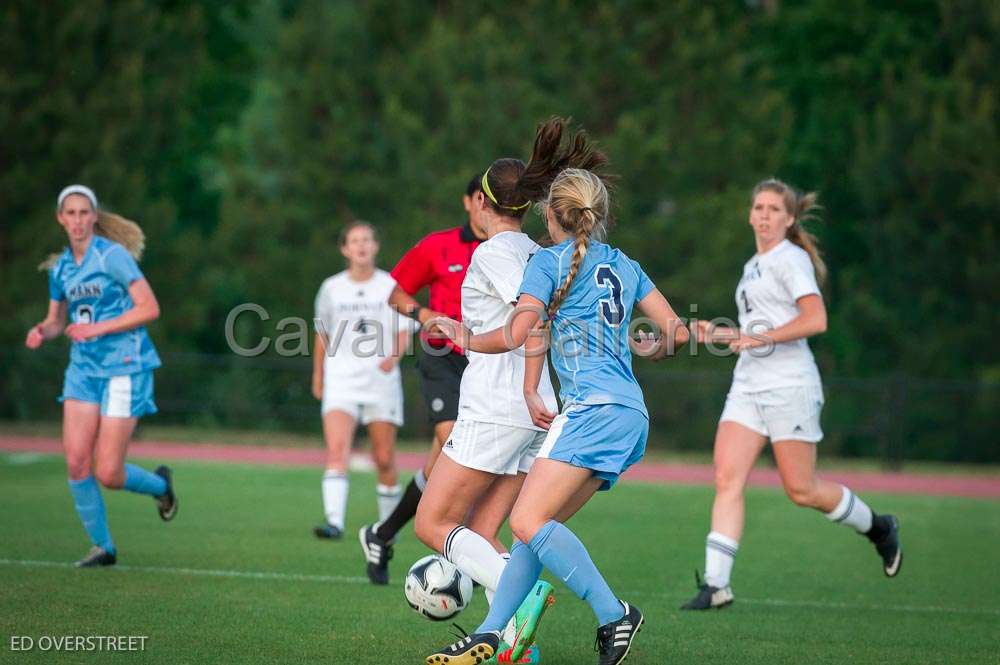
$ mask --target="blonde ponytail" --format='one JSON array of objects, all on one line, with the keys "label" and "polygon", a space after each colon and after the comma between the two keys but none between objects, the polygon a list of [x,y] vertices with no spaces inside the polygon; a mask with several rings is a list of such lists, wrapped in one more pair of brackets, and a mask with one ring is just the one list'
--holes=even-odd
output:
[{"label": "blonde ponytail", "polygon": [[140,226],[135,222],[113,213],[98,209],[98,220],[93,228],[95,233],[123,246],[136,261],[140,260],[145,248],[145,235]]},{"label": "blonde ponytail", "polygon": [[[67,196],[75,194],[85,196],[91,203],[98,217],[93,229],[94,233],[123,246],[126,250],[137,262],[141,260],[145,247],[145,234],[137,223],[114,213],[97,208],[96,203],[96,197],[90,189],[79,185],[74,185],[63,190],[58,199],[57,210],[61,208],[63,202]],[[62,253],[55,253],[48,256],[37,268],[41,271],[47,271],[53,269]]]},{"label": "blonde ponytail", "polygon": [[574,250],[569,271],[562,285],[560,285],[554,293],[547,308],[548,321],[551,322],[566,296],[584,260],[589,248],[590,238],[597,221],[593,210],[589,208],[580,209],[578,222],[574,226],[575,231]]},{"label": "blonde ponytail", "polygon": [[817,203],[818,195],[814,192],[800,195],[791,187],[782,181],[773,178],[758,183],[753,190],[751,203],[761,191],[772,191],[782,196],[786,210],[789,214],[793,215],[795,220],[786,233],[786,238],[807,252],[813,265],[818,283],[822,286],[826,281],[828,274],[828,269],[822,256],[816,236],[805,229],[803,222],[818,219],[817,211],[821,208]]}]

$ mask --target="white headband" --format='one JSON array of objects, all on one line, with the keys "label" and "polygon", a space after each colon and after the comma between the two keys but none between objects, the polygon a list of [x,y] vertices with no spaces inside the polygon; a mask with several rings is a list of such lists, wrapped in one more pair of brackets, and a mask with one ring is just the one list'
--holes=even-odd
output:
[{"label": "white headband", "polygon": [[60,193],[57,200],[57,210],[60,210],[66,198],[71,195],[83,195],[90,201],[95,212],[98,207],[98,202],[95,193],[89,188],[83,185],[75,184],[64,188]]}]

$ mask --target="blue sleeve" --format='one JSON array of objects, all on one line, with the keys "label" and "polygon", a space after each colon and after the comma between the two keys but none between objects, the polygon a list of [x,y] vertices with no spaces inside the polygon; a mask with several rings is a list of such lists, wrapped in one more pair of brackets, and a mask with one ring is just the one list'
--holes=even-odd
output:
[{"label": "blue sleeve", "polygon": [[144,277],[137,263],[127,251],[122,246],[115,246],[112,250],[107,253],[105,257],[105,268],[107,272],[116,281],[122,284],[127,288],[131,285],[131,283]]},{"label": "blue sleeve", "polygon": [[555,289],[558,276],[558,262],[554,252],[543,250],[533,255],[526,266],[522,282],[518,293],[530,295],[541,301],[544,305],[548,304]]},{"label": "blue sleeve", "polygon": [[56,301],[62,301],[66,299],[65,295],[59,275],[60,270],[58,265],[49,270],[48,286],[50,299]]},{"label": "blue sleeve", "polygon": [[636,289],[636,302],[640,301],[656,288],[655,284],[650,279],[643,270],[638,262],[628,258],[635,272],[637,280]]}]

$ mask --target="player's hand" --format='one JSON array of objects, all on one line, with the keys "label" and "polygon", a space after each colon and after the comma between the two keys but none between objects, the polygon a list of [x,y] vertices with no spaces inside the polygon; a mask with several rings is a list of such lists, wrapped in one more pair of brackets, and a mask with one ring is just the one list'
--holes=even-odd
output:
[{"label": "player's hand", "polygon": [[729,349],[735,353],[739,353],[745,350],[763,346],[766,344],[766,340],[761,339],[746,335],[740,334],[738,337],[729,343]]},{"label": "player's hand", "polygon": [[656,336],[653,332],[642,331],[638,331],[638,337],[630,339],[630,341],[633,353],[642,357],[649,357],[655,355],[659,349],[661,338]]},{"label": "player's hand", "polygon": [[102,326],[98,323],[75,323],[68,326],[65,330],[65,334],[74,342],[81,342],[103,335]]},{"label": "player's hand", "polygon": [[378,367],[380,371],[386,374],[390,373],[393,369],[398,363],[398,357],[390,356],[385,358],[379,363]]},{"label": "player's hand", "polygon": [[32,350],[38,349],[41,346],[45,339],[41,331],[41,326],[36,325],[29,330],[25,340],[25,346]]},{"label": "player's hand", "polygon": [[313,375],[311,385],[311,391],[314,398],[321,401],[323,393],[323,379],[321,374],[317,373]]},{"label": "player's hand", "polygon": [[697,320],[695,333],[697,342],[703,344],[711,340],[712,329],[713,327],[709,321],[703,320]]},{"label": "player's hand", "polygon": [[547,431],[556,415],[548,410],[541,396],[536,392],[529,393],[525,391],[524,396],[533,424]]},{"label": "player's hand", "polygon": [[436,330],[445,337],[461,348],[467,348],[469,339],[473,334],[460,322],[447,317],[436,317],[429,320],[427,324],[430,326],[432,331]]}]

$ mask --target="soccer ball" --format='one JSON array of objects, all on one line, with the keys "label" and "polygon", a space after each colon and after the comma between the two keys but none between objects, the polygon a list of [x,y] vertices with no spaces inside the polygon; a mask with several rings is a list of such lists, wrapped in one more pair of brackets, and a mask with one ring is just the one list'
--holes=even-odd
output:
[{"label": "soccer ball", "polygon": [[407,574],[404,585],[404,592],[408,605],[415,611],[431,620],[440,621],[450,619],[466,607],[471,599],[473,586],[471,578],[459,570],[456,566],[439,555],[434,554],[423,557],[413,564]]}]

